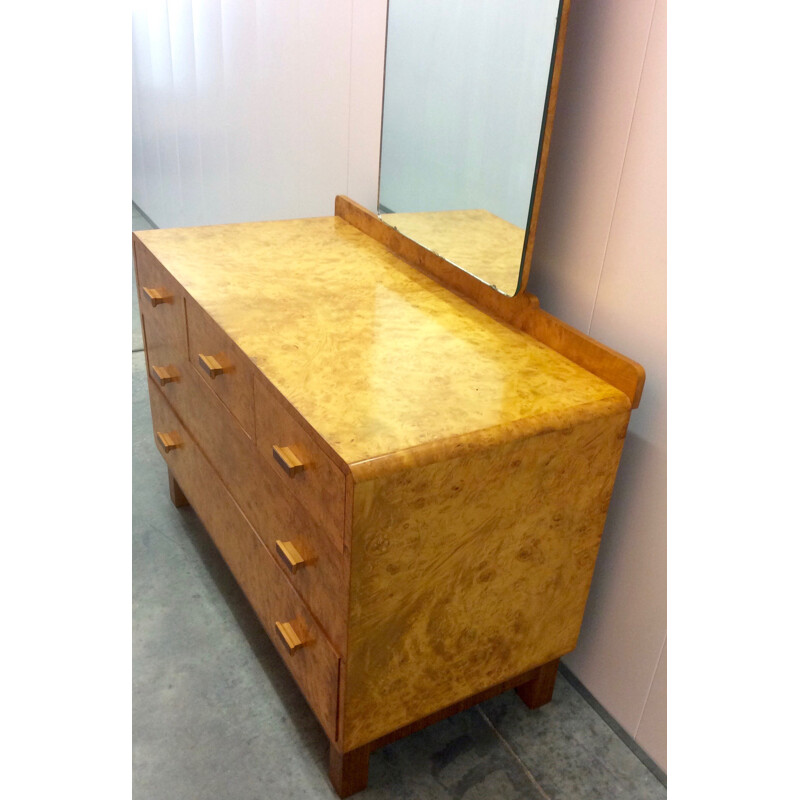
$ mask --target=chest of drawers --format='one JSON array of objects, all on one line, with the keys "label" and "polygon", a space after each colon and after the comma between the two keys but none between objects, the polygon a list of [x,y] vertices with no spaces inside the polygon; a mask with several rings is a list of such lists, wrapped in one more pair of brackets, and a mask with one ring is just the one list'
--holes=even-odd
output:
[{"label": "chest of drawers", "polygon": [[[549,701],[558,661],[576,642],[631,408],[637,402],[644,376],[639,367],[544,315],[532,297],[498,320],[407,262],[343,214],[328,218],[137,232],[134,247],[155,440],[166,460],[173,502],[192,504],[330,739],[330,777],[341,797],[365,787],[370,750],[502,690],[515,688],[531,708]],[[529,335],[534,322],[553,346]]]}]

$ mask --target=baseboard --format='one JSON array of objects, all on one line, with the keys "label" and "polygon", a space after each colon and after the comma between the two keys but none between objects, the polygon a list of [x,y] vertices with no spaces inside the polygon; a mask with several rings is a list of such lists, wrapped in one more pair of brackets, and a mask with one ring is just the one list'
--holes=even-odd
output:
[{"label": "baseboard", "polygon": [[577,678],[562,661],[559,666],[559,672],[576,690],[602,719],[648,769],[666,789],[667,783],[667,775],[621,726],[616,721]]},{"label": "baseboard", "polygon": [[138,214],[142,216],[152,227],[154,229],[158,229],[158,226],[150,219],[148,215],[144,213],[141,209],[136,203],[132,201],[132,204],[135,208]]}]

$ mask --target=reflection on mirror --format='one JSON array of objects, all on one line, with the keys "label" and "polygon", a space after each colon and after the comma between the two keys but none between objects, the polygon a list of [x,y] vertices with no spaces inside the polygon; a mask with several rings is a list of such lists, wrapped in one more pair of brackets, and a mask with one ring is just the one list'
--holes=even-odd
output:
[{"label": "reflection on mirror", "polygon": [[379,215],[388,224],[504,294],[513,295],[523,290],[530,264],[532,241],[556,93],[550,88],[559,63],[561,0],[389,0],[388,14],[379,203]]}]

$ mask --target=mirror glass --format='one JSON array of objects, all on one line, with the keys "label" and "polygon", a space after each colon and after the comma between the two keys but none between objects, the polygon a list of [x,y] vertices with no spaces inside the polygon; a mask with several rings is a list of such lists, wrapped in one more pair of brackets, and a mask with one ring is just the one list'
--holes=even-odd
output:
[{"label": "mirror glass", "polygon": [[378,215],[388,224],[504,294],[513,295],[522,290],[523,265],[529,267],[532,241],[525,246],[537,192],[538,175],[543,171],[543,147],[561,9],[561,0],[389,0],[388,15]]}]

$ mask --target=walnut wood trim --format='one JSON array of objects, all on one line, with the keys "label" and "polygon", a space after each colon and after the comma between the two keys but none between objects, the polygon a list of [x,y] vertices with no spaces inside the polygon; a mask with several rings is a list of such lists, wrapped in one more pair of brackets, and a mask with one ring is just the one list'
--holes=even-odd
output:
[{"label": "walnut wood trim", "polygon": [[556,678],[558,672],[559,658],[543,665],[536,670],[534,675],[527,681],[516,687],[516,693],[531,710],[538,708],[548,703],[552,700]]},{"label": "walnut wood trim", "polygon": [[336,792],[340,798],[346,798],[367,788],[370,752],[370,746],[365,746],[346,752],[340,752],[332,742],[329,748],[329,778]]}]

